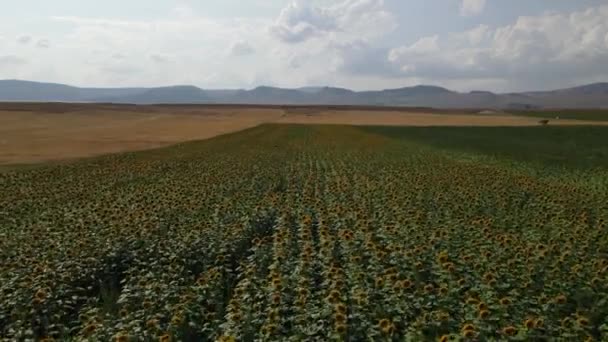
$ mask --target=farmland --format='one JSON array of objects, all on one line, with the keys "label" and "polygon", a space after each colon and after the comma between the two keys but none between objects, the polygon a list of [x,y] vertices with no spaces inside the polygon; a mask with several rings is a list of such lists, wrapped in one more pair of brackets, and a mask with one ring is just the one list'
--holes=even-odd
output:
[{"label": "farmland", "polygon": [[[410,126],[537,126],[540,118],[506,114],[478,115],[476,111],[442,110],[426,108],[330,106],[264,106],[204,105],[148,105],[144,106],[103,104],[30,103],[0,103],[0,164],[27,164],[45,161],[62,161],[105,154],[156,148],[186,141],[204,139],[245,129],[265,123],[328,124]],[[590,117],[579,117],[590,121],[576,120],[579,115],[571,115],[569,119],[552,120],[551,125],[608,125],[601,115]]]},{"label": "farmland", "polygon": [[608,127],[389,127],[267,124],[203,141],[186,142],[164,148],[94,157],[72,162],[11,169],[0,176],[0,336],[10,339],[39,339],[107,341],[197,341],[458,340],[608,340],[608,143]]}]

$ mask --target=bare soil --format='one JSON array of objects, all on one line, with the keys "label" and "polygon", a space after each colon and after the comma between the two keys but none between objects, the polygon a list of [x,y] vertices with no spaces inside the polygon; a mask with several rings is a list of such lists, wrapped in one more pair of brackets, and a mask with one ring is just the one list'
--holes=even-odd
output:
[{"label": "bare soil", "polygon": [[[321,106],[317,107],[257,106],[203,106],[185,105],[141,106],[123,105],[35,103],[31,104],[2,103],[0,107],[0,164],[20,164],[85,157],[103,154],[146,149],[169,145],[184,141],[205,139],[267,123],[378,125],[428,126],[527,126],[539,124],[537,118],[506,115],[477,115],[470,112],[420,109]],[[568,120],[550,121],[552,125],[608,124],[603,122]]]}]

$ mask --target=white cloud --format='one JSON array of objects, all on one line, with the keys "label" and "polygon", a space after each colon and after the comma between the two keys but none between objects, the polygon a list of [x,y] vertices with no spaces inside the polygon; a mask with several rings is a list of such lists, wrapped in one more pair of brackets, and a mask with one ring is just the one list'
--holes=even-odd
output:
[{"label": "white cloud", "polygon": [[484,10],[486,5],[486,0],[462,0],[462,2],[460,8],[460,14],[463,16],[473,16],[481,14]]},{"label": "white cloud", "polygon": [[12,55],[3,55],[5,56],[0,56],[0,68],[9,68],[21,66],[27,64],[27,60],[18,56]]},{"label": "white cloud", "polygon": [[232,56],[243,56],[250,55],[254,53],[255,53],[255,49],[247,42],[242,40],[239,40],[232,45],[229,50],[229,54]]},{"label": "white cloud", "polygon": [[154,63],[161,64],[168,63],[170,62],[170,58],[168,56],[161,54],[152,54],[151,56],[150,54],[150,58]]},{"label": "white cloud", "polygon": [[24,45],[28,44],[32,41],[32,37],[28,35],[22,35],[17,38],[17,42]]},{"label": "white cloud", "polygon": [[599,73],[608,74],[605,70],[605,62],[608,58],[608,45],[605,38],[608,33],[608,4],[596,8],[565,14],[546,14],[538,16],[521,17],[513,24],[492,29],[486,26],[480,26],[472,30],[443,36],[426,37],[413,44],[391,49],[388,59],[406,75],[435,79],[499,78],[527,84],[560,82],[591,79]]},{"label": "white cloud", "polygon": [[300,43],[319,36],[335,35],[345,38],[367,38],[377,36],[392,30],[397,26],[397,22],[393,15],[385,9],[383,0],[344,0],[334,5],[326,7],[318,7],[304,1],[294,0],[283,9],[274,24],[270,26],[269,30],[276,38],[285,43]]},{"label": "white cloud", "polygon": [[45,49],[50,47],[50,43],[49,40],[45,39],[41,39],[37,41],[36,46],[36,47]]}]

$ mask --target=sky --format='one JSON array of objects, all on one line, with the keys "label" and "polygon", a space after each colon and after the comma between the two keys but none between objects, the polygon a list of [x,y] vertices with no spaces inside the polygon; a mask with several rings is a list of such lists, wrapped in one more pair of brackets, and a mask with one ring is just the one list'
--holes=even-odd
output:
[{"label": "sky", "polygon": [[22,79],[95,87],[155,86],[189,84],[211,89],[252,88],[261,85],[286,87],[333,86],[362,90],[395,88],[420,84],[437,85],[460,91],[487,90],[501,92],[555,89],[608,80],[608,2],[604,0],[310,0],[22,0],[0,0],[0,79]]}]

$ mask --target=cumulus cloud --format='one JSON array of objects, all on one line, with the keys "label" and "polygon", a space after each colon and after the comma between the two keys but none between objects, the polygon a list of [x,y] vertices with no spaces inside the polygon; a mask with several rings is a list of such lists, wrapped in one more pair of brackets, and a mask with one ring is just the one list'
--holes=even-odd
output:
[{"label": "cumulus cloud", "polygon": [[49,40],[45,39],[41,39],[36,43],[36,47],[45,49],[50,47],[50,43]]},{"label": "cumulus cloud", "polygon": [[484,11],[486,3],[486,0],[462,0],[460,8],[460,14],[463,16],[473,16],[481,14]]},{"label": "cumulus cloud", "polygon": [[294,0],[283,9],[274,24],[270,26],[269,30],[273,36],[285,43],[300,43],[315,37],[331,34],[338,34],[342,36],[363,37],[372,37],[390,31],[396,27],[396,20],[391,13],[384,9],[384,0],[344,0],[334,5],[325,7],[312,6],[308,1]]},{"label": "cumulus cloud", "polygon": [[549,81],[574,77],[582,79],[596,75],[605,68],[605,62],[608,58],[608,45],[605,38],[608,33],[608,4],[599,7],[566,14],[546,14],[538,16],[521,17],[513,24],[492,29],[486,26],[480,26],[471,30],[444,36],[434,36],[422,38],[413,44],[394,48],[388,54],[388,60],[401,70],[403,75],[440,79],[459,78],[512,78],[521,81]]},{"label": "cumulus cloud", "polygon": [[13,55],[3,55],[5,56],[0,56],[0,66],[1,68],[8,67],[14,67],[23,65],[27,64],[27,60],[23,58]]},{"label": "cumulus cloud", "polygon": [[170,62],[169,56],[168,58],[167,56],[160,54],[152,54],[151,56],[150,54],[150,59],[154,62],[160,64],[162,64]]},{"label": "cumulus cloud", "polygon": [[254,53],[255,53],[255,49],[247,42],[242,40],[236,42],[231,46],[229,50],[229,54],[232,56],[243,56],[250,55]]},{"label": "cumulus cloud", "polygon": [[24,45],[28,44],[32,41],[32,37],[28,35],[22,35],[17,38],[17,42]]},{"label": "cumulus cloud", "polygon": [[367,76],[378,76],[391,78],[396,76],[400,76],[399,70],[386,58],[389,52],[389,48],[377,47],[373,46],[371,43],[364,40],[357,40],[349,42],[334,42],[329,46],[335,52],[334,67],[335,70],[348,75]]}]

